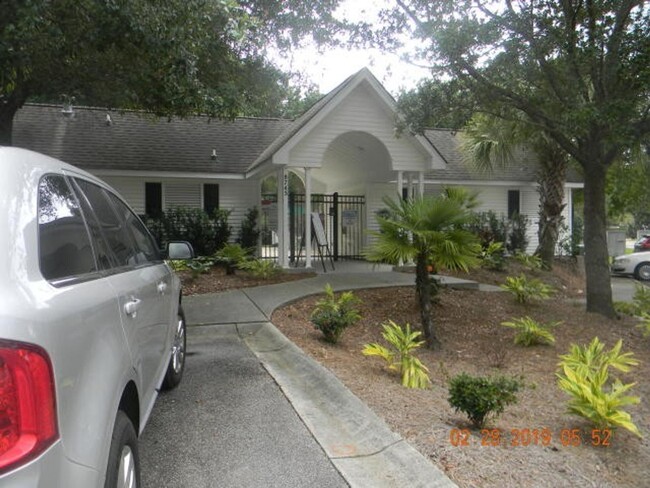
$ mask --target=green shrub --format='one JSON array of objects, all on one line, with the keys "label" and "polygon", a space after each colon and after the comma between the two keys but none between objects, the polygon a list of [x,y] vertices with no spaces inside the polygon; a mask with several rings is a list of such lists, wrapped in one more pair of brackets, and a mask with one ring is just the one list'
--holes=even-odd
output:
[{"label": "green shrub", "polygon": [[502,326],[509,327],[516,330],[514,339],[514,343],[528,347],[529,346],[541,344],[551,344],[555,342],[555,338],[550,329],[560,324],[562,322],[555,322],[544,324],[538,322],[527,316],[525,317],[501,323]]},{"label": "green shrub", "polygon": [[501,376],[493,377],[475,377],[462,373],[452,378],[449,382],[449,403],[457,411],[464,412],[475,427],[480,428],[484,426],[488,416],[496,417],[503,412],[506,406],[517,402],[516,394],[522,385],[519,379]]},{"label": "green shrub", "polygon": [[572,345],[569,354],[560,356],[561,360],[559,364],[561,372],[557,373],[559,388],[573,397],[568,402],[568,412],[586,419],[599,429],[622,427],[640,436],[638,429],[632,421],[630,414],[621,409],[626,406],[639,403],[639,397],[624,395],[635,383],[624,384],[618,379],[609,382],[609,372],[610,368],[625,372],[630,371],[632,367],[638,365],[639,361],[633,358],[633,353],[621,353],[622,343],[620,339],[610,351],[604,351],[604,345],[596,336],[587,347]]},{"label": "green shrub", "polygon": [[252,259],[250,260],[240,261],[237,265],[238,268],[246,271],[256,278],[264,279],[264,280],[272,278],[282,272],[282,270],[273,259]]},{"label": "green shrub", "polygon": [[417,339],[422,333],[418,331],[411,331],[409,323],[402,328],[391,320],[387,323],[382,325],[383,329],[382,336],[391,347],[391,349],[375,343],[365,345],[361,353],[367,356],[378,356],[385,360],[389,369],[397,371],[401,374],[401,384],[406,387],[424,389],[430,385],[430,380],[428,374],[428,369],[417,357],[413,356],[412,351],[420,347],[426,341],[418,341]]},{"label": "green shrub", "polygon": [[201,274],[208,273],[215,263],[213,259],[205,257],[197,257],[197,258],[186,260],[185,264],[187,268],[191,271],[191,275],[192,279],[196,279]]},{"label": "green shrub", "polygon": [[233,274],[236,267],[237,267],[248,258],[248,254],[245,249],[243,249],[241,245],[229,243],[225,245],[214,254],[215,261],[226,266],[227,274]]},{"label": "green shrub", "polygon": [[354,296],[352,292],[344,292],[337,298],[334,293],[332,288],[328,283],[325,288],[325,297],[317,302],[314,310],[311,316],[311,320],[315,328],[322,332],[326,341],[332,343],[336,343],[345,329],[359,320],[361,316],[359,312],[354,306],[359,302],[358,298]]},{"label": "green shrub", "polygon": [[522,252],[518,252],[514,254],[514,259],[531,271],[540,270],[543,268],[543,261],[539,256],[531,255]]},{"label": "green shrub", "polygon": [[636,326],[641,329],[643,332],[644,337],[650,337],[650,314],[646,312],[642,312],[641,317],[641,323]]},{"label": "green shrub", "polygon": [[209,256],[226,243],[230,237],[231,229],[228,223],[229,211],[218,209],[214,211],[212,215],[208,215],[205,211],[197,208],[177,207],[166,210],[158,217],[145,219],[146,224],[156,239],[159,246],[164,247],[167,242],[175,240],[185,240],[191,243],[197,255]]},{"label": "green shrub", "polygon": [[613,304],[614,308],[617,313],[632,316],[634,316],[638,314],[637,306],[633,303],[629,302],[615,301]]},{"label": "green shrub", "polygon": [[504,253],[504,247],[502,242],[498,242],[490,241],[486,248],[485,246],[480,254],[481,266],[487,269],[497,271],[502,271],[505,267],[506,261]]},{"label": "green shrub", "polygon": [[257,223],[259,215],[258,207],[251,207],[247,212],[244,219],[242,220],[238,238],[237,239],[237,243],[251,255],[253,255],[257,249],[258,241],[260,234]]},{"label": "green shrub", "polygon": [[508,219],[508,223],[509,231],[506,246],[507,250],[515,254],[519,252],[524,253],[528,244],[527,229],[528,223],[528,219],[525,215],[515,214]]},{"label": "green shrub", "polygon": [[526,304],[534,300],[540,300],[549,298],[553,292],[553,288],[537,279],[529,279],[524,275],[522,274],[517,277],[506,277],[506,283],[500,286],[500,287],[513,295],[518,303]]},{"label": "green shrub", "polygon": [[650,313],[650,290],[647,286],[636,283],[635,286],[635,292],[633,298],[633,302],[636,307],[637,311],[637,316],[644,312]]}]

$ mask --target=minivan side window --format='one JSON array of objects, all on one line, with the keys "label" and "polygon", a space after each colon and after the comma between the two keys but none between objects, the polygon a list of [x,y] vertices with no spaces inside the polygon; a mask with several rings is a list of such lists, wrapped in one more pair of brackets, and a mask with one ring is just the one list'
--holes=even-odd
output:
[{"label": "minivan side window", "polygon": [[48,280],[57,280],[86,274],[98,271],[86,226],[80,210],[79,204],[65,178],[60,175],[45,175],[39,183],[38,204],[39,262],[42,275]]},{"label": "minivan side window", "polygon": [[125,221],[134,239],[137,252],[137,261],[139,265],[146,262],[156,262],[162,260],[157,246],[153,238],[144,225],[138,218],[120,199],[110,192],[106,192],[109,198],[113,204],[121,220]]},{"label": "minivan side window", "polygon": [[93,210],[102,232],[115,259],[117,267],[133,266],[137,264],[135,246],[124,221],[118,218],[104,190],[99,186],[82,179],[74,179],[85,195]]}]

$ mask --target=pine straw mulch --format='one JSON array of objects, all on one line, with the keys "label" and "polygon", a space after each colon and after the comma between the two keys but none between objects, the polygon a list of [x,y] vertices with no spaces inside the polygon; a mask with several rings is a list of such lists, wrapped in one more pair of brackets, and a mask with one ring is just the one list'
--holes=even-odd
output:
[{"label": "pine straw mulch", "polygon": [[[354,293],[361,299],[362,321],[346,330],[337,346],[325,343],[308,319],[318,297],[310,297],[276,310],[272,322],[298,346],[337,375],[344,384],[386,421],[388,425],[430,459],[461,487],[558,487],[650,486],[650,362],[648,358],[650,339],[645,339],[631,318],[611,320],[587,312],[574,298],[583,295],[584,282],[579,273],[570,266],[560,265],[551,273],[536,272],[537,277],[554,285],[560,291],[554,298],[532,306],[517,305],[507,293],[474,291],[442,290],[434,312],[441,347],[436,350],[422,350],[417,354],[431,372],[432,388],[428,390],[411,390],[401,387],[395,374],[386,370],[379,359],[364,357],[360,352],[365,343],[382,341],[380,324],[388,320],[415,325],[419,322],[413,287],[362,290]],[[622,429],[615,432],[608,447],[596,447],[591,444],[591,427],[578,417],[567,414],[565,410],[566,395],[557,388],[555,375],[558,355],[566,353],[572,343],[588,344],[595,335],[609,347],[622,337],[625,350],[634,352],[641,365],[621,378],[626,382],[637,381],[631,393],[641,397],[641,404],[627,409],[645,437],[641,439]],[[503,415],[489,423],[488,427],[502,429],[499,446],[483,445],[481,432],[470,429],[469,446],[455,446],[458,439],[450,436],[470,427],[462,413],[456,413],[447,402],[447,378],[462,372],[478,375],[495,374],[523,376],[526,387],[518,394],[519,402],[507,408]],[[526,348],[513,344],[513,330],[501,326],[500,322],[526,315],[543,322],[563,321],[555,330],[555,345]],[[551,429],[552,441],[545,446],[531,438],[527,446],[513,446],[526,429],[532,430]],[[521,269],[512,266],[507,272],[497,273],[477,269],[468,277],[492,284],[503,282],[508,275],[518,274]],[[582,441],[580,446],[563,446],[561,429],[580,429]]]}]

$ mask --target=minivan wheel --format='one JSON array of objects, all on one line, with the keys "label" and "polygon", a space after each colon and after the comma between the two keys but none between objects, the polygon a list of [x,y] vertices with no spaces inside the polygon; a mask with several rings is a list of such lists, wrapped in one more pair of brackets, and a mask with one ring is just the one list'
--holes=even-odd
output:
[{"label": "minivan wheel", "polygon": [[180,383],[184,370],[186,350],[186,323],[183,309],[179,306],[177,318],[176,328],[172,345],[172,352],[166,374],[162,385],[163,389],[168,390],[175,388]]},{"label": "minivan wheel", "polygon": [[136,488],[140,487],[140,468],[137,438],[135,430],[132,423],[126,414],[120,410],[117,413],[112,436],[105,482],[105,488]]},{"label": "minivan wheel", "polygon": [[634,275],[637,280],[644,281],[650,281],[650,261],[641,263],[635,268]]}]

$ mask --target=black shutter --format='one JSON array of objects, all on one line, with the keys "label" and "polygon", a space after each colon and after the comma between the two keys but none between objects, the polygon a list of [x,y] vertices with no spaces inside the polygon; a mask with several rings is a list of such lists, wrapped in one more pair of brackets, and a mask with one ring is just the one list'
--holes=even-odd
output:
[{"label": "black shutter", "polygon": [[508,190],[508,218],[513,218],[513,216],[520,213],[520,190]]},{"label": "black shutter", "polygon": [[162,213],[162,183],[145,182],[145,214],[149,217],[159,217]]},{"label": "black shutter", "polygon": [[219,184],[204,184],[204,202],[203,206],[206,213],[210,215],[217,209],[219,208]]}]

